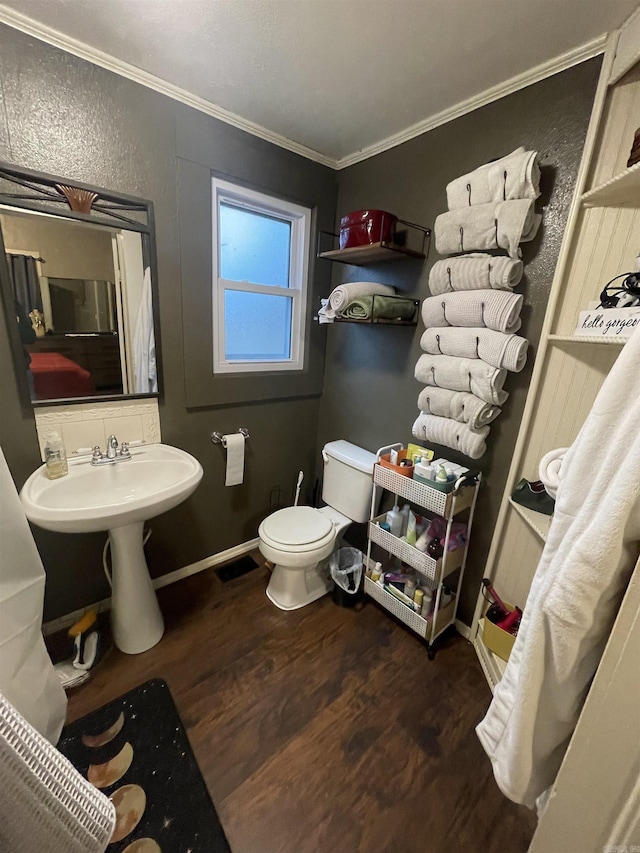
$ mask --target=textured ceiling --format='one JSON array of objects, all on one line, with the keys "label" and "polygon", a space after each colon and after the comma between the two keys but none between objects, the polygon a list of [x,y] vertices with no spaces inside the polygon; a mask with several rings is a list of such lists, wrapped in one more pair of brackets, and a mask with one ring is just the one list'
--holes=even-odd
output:
[{"label": "textured ceiling", "polygon": [[638,0],[5,0],[4,6],[175,85],[276,134],[339,162],[467,99],[618,27],[637,5]]}]

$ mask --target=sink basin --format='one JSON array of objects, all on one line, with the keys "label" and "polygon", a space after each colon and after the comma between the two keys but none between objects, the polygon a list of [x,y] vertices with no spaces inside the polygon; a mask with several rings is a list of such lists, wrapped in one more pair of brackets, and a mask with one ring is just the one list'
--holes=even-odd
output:
[{"label": "sink basin", "polygon": [[203,470],[199,462],[187,452],[168,445],[156,444],[131,448],[131,460],[96,466],[91,465],[90,457],[69,460],[69,474],[56,480],[48,480],[44,464],[29,477],[20,494],[25,516],[37,526],[62,533],[82,533],[108,530],[111,553],[111,574],[104,566],[112,589],[111,611],[114,642],[119,649],[130,654],[144,652],[160,641],[164,631],[164,624],[148,569],[143,548],[143,527],[145,521],[174,507],[184,500],[195,490],[203,476]]},{"label": "sink basin", "polygon": [[20,496],[27,519],[40,527],[59,532],[79,533],[106,530],[149,519],[174,507],[184,500],[195,490],[203,475],[201,464],[185,451],[168,445],[158,444],[131,448],[131,460],[112,464],[92,466],[89,457],[69,460],[69,474],[53,481],[47,478],[44,464],[29,477],[21,492]]}]

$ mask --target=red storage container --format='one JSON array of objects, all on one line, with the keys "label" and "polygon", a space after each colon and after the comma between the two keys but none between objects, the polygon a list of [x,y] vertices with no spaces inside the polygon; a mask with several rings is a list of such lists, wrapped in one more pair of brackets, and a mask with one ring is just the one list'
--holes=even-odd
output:
[{"label": "red storage container", "polygon": [[383,210],[360,210],[348,214],[341,218],[340,225],[339,246],[343,249],[383,242],[393,243],[395,238],[397,216]]}]

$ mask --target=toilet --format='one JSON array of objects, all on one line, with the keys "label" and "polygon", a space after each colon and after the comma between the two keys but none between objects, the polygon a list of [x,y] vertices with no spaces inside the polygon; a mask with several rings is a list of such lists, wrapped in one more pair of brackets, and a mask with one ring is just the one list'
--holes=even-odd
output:
[{"label": "toilet", "polygon": [[377,455],[345,440],[337,440],[326,444],[322,452],[324,467],[322,498],[327,505],[318,509],[306,506],[290,507],[276,511],[266,518],[259,527],[259,549],[265,558],[275,564],[266,592],[270,600],[281,610],[294,610],[305,606],[329,592],[332,584],[329,571],[329,558],[337,546],[343,533],[352,522],[365,522],[370,518],[373,484],[371,476]]}]

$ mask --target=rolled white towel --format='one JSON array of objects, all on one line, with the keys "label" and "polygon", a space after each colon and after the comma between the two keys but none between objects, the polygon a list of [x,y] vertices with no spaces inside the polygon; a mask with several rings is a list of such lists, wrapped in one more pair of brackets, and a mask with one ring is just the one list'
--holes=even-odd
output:
[{"label": "rolled white towel", "polygon": [[486,290],[478,290],[444,294],[424,299],[421,309],[422,317],[426,328],[449,326],[480,328],[484,327],[506,333],[514,333],[520,328],[521,322],[519,317],[523,302],[523,296],[506,291]]},{"label": "rolled white towel", "polygon": [[321,307],[318,311],[318,320],[320,324],[324,324],[333,323],[335,319],[335,311],[329,307],[329,299],[321,298]]},{"label": "rolled white towel", "polygon": [[436,248],[440,254],[455,254],[473,251],[500,248],[505,249],[512,258],[520,257],[519,243],[533,240],[537,232],[541,221],[541,216],[535,213],[533,199],[520,199],[485,204],[462,208],[441,214],[437,217],[434,225]]},{"label": "rolled white towel", "polygon": [[502,405],[510,395],[502,389],[507,375],[507,370],[494,368],[481,360],[449,357],[451,356],[424,354],[418,360],[415,370],[415,378],[426,385],[471,393],[490,404]]},{"label": "rolled white towel", "polygon": [[569,448],[562,447],[551,451],[542,457],[539,464],[539,476],[544,485],[546,491],[555,500],[557,497],[557,492],[562,479],[562,465],[565,455]]},{"label": "rolled white towel", "polygon": [[501,414],[501,409],[480,399],[473,394],[466,392],[459,392],[433,386],[424,387],[418,397],[418,407],[422,412],[440,417],[450,418],[467,424],[471,429],[478,430],[495,420]]},{"label": "rolled white towel", "polygon": [[331,309],[336,312],[343,310],[351,302],[355,299],[365,296],[376,294],[387,295],[394,295],[396,291],[394,287],[373,282],[352,282],[339,285],[332,292],[329,297],[329,304]]},{"label": "rolled white towel", "polygon": [[538,153],[534,151],[527,151],[521,146],[510,154],[497,160],[487,163],[449,183],[446,189],[449,210],[497,201],[517,199],[537,199],[539,195],[540,170],[538,160]]},{"label": "rolled white towel", "polygon": [[417,439],[449,447],[455,449],[461,453],[474,459],[480,458],[486,451],[486,439],[491,427],[486,426],[478,430],[473,430],[466,424],[448,418],[438,417],[422,412],[412,426],[412,433]]},{"label": "rolled white towel", "polygon": [[510,290],[521,281],[524,267],[522,261],[504,256],[495,256],[484,253],[471,253],[463,256],[449,258],[435,263],[429,274],[429,289],[433,295],[439,295],[447,292],[484,289],[499,289]]},{"label": "rolled white towel", "polygon": [[526,364],[528,341],[518,335],[506,334],[485,328],[433,327],[426,330],[421,337],[420,345],[423,351],[432,354],[441,354],[457,357],[481,359],[491,366],[517,372],[521,371]]}]

